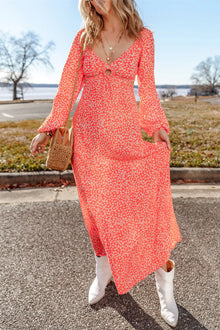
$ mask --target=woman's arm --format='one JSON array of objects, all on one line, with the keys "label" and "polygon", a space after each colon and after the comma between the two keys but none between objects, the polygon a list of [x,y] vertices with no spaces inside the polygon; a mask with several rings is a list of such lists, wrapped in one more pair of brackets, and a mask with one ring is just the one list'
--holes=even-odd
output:
[{"label": "woman's arm", "polygon": [[[80,43],[80,36],[84,29],[84,28],[78,31],[74,39],[67,59],[63,69],[57,93],[53,101],[53,104],[51,112],[39,128],[37,132],[45,132],[52,131],[53,135],[56,129],[64,124],[68,117],[72,93],[74,85],[74,81],[76,76],[78,63],[80,55],[81,48]],[[83,61],[83,56],[82,56],[80,65],[74,94],[72,104],[73,106],[82,88],[84,81],[83,69],[82,65]]]},{"label": "woman's arm", "polygon": [[142,32],[143,37],[142,42],[143,47],[139,63],[137,78],[139,87],[139,98],[140,96],[139,110],[140,126],[146,131],[149,136],[152,136],[154,132],[160,129],[160,128],[164,128],[168,135],[170,131],[169,124],[163,109],[160,102],[156,89],[154,74],[154,40],[152,31],[145,27]]}]

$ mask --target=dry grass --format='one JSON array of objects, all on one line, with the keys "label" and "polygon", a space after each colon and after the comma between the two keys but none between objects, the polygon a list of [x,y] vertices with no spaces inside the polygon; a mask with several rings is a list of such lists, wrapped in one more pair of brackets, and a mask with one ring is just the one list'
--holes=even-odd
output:
[{"label": "dry grass", "polygon": [[[170,140],[172,145],[170,167],[220,167],[220,147],[219,143],[220,123],[220,106],[214,105],[207,102],[198,102],[196,105],[193,98],[188,98],[180,97],[170,101],[161,103],[170,124]],[[36,171],[47,170],[45,164],[48,145],[43,153],[32,156],[30,152],[30,144],[43,120],[32,120],[16,122],[4,122],[0,123],[1,144],[0,145],[0,171],[5,172],[28,171]],[[152,138],[149,138],[146,132],[142,131],[143,138],[152,142]]]},{"label": "dry grass", "polygon": [[[175,167],[220,167],[220,146],[219,142],[220,124],[220,106],[214,105],[207,102],[201,102],[195,103],[193,98],[185,98],[181,97],[172,101],[164,102],[162,104],[170,125],[170,139],[172,148],[171,151],[171,159],[170,166]],[[143,132],[143,137],[152,142],[145,132]]]}]

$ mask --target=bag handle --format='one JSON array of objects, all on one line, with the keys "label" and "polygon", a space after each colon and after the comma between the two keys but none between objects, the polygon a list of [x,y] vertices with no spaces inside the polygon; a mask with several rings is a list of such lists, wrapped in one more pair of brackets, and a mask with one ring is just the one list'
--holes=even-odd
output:
[{"label": "bag handle", "polygon": [[65,127],[64,136],[65,136],[67,128],[66,125],[67,127],[67,123],[69,119],[72,108],[72,103],[75,90],[76,86],[76,84],[78,76],[79,68],[82,56],[83,51],[83,47],[81,46],[80,56],[79,59],[77,69],[76,75],[74,83],[73,92],[72,90],[71,100],[69,108],[68,116],[63,126]]}]

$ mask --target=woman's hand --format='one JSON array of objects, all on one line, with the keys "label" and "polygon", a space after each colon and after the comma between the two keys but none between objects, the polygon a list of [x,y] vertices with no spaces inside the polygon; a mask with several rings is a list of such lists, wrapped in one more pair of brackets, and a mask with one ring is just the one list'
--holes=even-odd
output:
[{"label": "woman's hand", "polygon": [[158,130],[153,133],[154,142],[157,143],[157,142],[161,142],[165,141],[167,143],[167,147],[171,150],[171,145],[168,134],[167,134],[166,130],[162,128]]},{"label": "woman's hand", "polygon": [[36,153],[38,154],[40,152],[44,151],[44,150],[50,139],[51,138],[44,133],[40,133],[33,138],[30,146],[31,152],[32,155]]}]

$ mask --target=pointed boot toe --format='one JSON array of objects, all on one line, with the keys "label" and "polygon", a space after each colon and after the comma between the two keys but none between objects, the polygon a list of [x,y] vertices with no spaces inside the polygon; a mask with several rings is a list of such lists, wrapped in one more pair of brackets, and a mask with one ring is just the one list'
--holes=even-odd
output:
[{"label": "pointed boot toe", "polygon": [[112,275],[111,277],[108,281],[106,285],[104,285],[104,282],[102,286],[100,284],[97,277],[94,278],[92,285],[91,285],[89,290],[88,301],[90,305],[94,304],[101,300],[105,295],[105,290],[106,286],[110,283],[111,280],[113,280]]},{"label": "pointed boot toe", "polygon": [[177,327],[176,326],[178,322],[178,308],[177,311],[173,313],[174,312],[164,311],[166,312],[161,312],[161,315],[162,317],[165,321],[167,323],[171,326],[173,327]]}]

